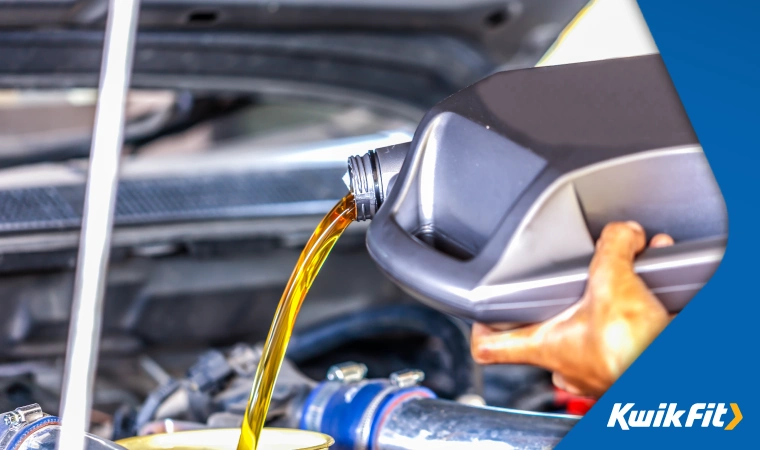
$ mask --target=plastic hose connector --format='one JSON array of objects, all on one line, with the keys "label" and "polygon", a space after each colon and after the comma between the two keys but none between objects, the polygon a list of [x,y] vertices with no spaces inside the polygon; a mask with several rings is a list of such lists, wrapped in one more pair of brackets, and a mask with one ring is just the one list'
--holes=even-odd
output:
[{"label": "plastic hose connector", "polygon": [[8,450],[18,450],[27,438],[28,438],[44,428],[49,426],[60,425],[60,419],[56,416],[45,416],[26,425],[21,429],[17,431],[4,448]]},{"label": "plastic hose connector", "polygon": [[400,388],[391,384],[388,380],[380,379],[347,384],[336,382],[323,382],[312,391],[304,404],[300,429],[322,432],[335,438],[334,450],[372,450],[373,438],[378,427],[394,408],[407,401],[417,398],[436,398],[435,394],[427,388],[418,386]]}]

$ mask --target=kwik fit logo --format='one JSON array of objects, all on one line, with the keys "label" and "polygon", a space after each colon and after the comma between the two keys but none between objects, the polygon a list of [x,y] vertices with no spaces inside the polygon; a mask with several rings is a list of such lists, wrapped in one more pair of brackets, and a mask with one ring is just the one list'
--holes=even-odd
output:
[{"label": "kwik fit logo", "polygon": [[614,403],[607,425],[612,428],[619,426],[623,431],[632,428],[677,427],[711,427],[722,428],[726,430],[733,430],[743,417],[737,403],[730,403],[730,410],[733,414],[733,418],[729,421],[730,415],[725,403],[696,403],[685,409],[679,409],[678,403],[660,403],[657,410],[639,410],[633,409],[636,403]]}]

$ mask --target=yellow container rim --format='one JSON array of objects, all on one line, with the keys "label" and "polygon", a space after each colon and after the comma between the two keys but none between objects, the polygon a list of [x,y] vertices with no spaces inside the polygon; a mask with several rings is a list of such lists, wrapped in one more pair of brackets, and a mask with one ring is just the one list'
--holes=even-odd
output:
[{"label": "yellow container rim", "polygon": [[[148,435],[129,438],[115,442],[129,450],[161,450],[165,449],[210,450],[235,450],[240,434],[240,429],[204,429],[172,433]],[[328,448],[335,443],[333,438],[325,434],[305,430],[278,428],[265,428],[262,432],[258,450],[322,450]]]}]

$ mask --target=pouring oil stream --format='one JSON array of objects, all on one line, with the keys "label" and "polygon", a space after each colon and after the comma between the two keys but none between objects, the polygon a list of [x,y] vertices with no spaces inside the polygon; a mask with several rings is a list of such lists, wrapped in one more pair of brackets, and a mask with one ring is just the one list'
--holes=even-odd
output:
[{"label": "pouring oil stream", "polygon": [[255,376],[249,400],[242,425],[237,450],[256,450],[261,432],[263,428],[273,391],[301,305],[320,269],[334,245],[343,232],[357,217],[353,195],[349,193],[324,217],[310,238],[301,254],[278,305]]}]

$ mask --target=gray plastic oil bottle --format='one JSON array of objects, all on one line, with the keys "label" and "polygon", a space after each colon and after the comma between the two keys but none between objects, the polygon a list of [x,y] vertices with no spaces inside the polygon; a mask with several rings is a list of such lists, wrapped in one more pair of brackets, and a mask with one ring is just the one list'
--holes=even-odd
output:
[{"label": "gray plastic oil bottle", "polygon": [[356,199],[359,220],[373,219],[367,234],[367,249],[382,271],[406,291],[427,304],[450,313],[483,322],[533,322],[547,319],[577,301],[583,293],[595,241],[607,222],[633,220],[643,224],[648,236],[667,232],[677,241],[673,247],[647,250],[636,260],[636,271],[671,312],[679,311],[713,274],[724,254],[728,229],[725,202],[659,55],[497,73],[443,100],[424,116],[411,143],[379,149],[349,159],[347,182]]}]

